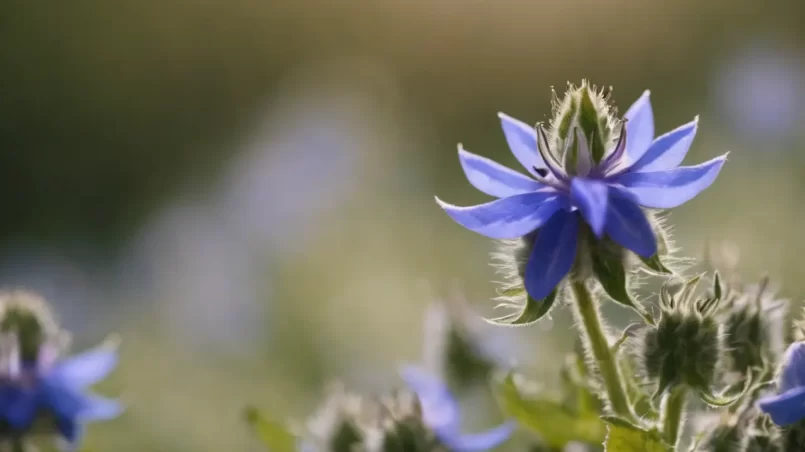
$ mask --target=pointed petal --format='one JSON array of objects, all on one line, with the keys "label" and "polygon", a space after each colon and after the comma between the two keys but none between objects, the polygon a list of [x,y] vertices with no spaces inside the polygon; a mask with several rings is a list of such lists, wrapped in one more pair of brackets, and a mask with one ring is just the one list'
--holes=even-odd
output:
[{"label": "pointed petal", "polygon": [[83,432],[79,423],[73,418],[57,416],[56,421],[56,426],[63,439],[68,443],[66,450],[71,452],[78,450],[78,444]]},{"label": "pointed petal", "polygon": [[476,206],[466,207],[453,206],[436,198],[437,203],[459,224],[472,231],[494,239],[512,239],[522,237],[543,225],[563,204],[564,198],[559,196],[556,191],[545,191],[512,196]]},{"label": "pointed petal", "polygon": [[503,130],[510,149],[519,162],[534,176],[540,176],[536,170],[545,168],[546,166],[539,153],[537,146],[537,136],[535,128],[524,123],[501,112],[497,114],[501,120]]},{"label": "pointed petal", "polygon": [[456,399],[445,383],[435,376],[416,367],[406,366],[400,372],[403,379],[411,390],[416,393],[422,407],[423,417],[427,425],[438,433],[449,437],[458,434],[460,425],[459,407]]},{"label": "pointed petal", "polygon": [[525,274],[525,286],[529,295],[538,301],[547,297],[568,273],[572,267],[575,260],[579,221],[577,213],[562,210],[556,213],[539,231],[532,253],[529,257]]},{"label": "pointed petal", "polygon": [[610,237],[622,246],[643,257],[649,257],[655,254],[657,250],[656,240],[651,226],[642,210],[632,201],[614,193],[610,193],[608,213],[605,230]]},{"label": "pointed petal", "polygon": [[758,401],[758,405],[761,410],[770,415],[774,423],[780,426],[787,426],[796,423],[805,418],[805,387],[797,387],[779,395],[763,398]]},{"label": "pointed petal", "polygon": [[84,396],[84,404],[79,412],[77,416],[81,422],[87,422],[114,419],[122,414],[123,410],[122,404],[116,400],[111,399],[91,394]]},{"label": "pointed petal", "polygon": [[597,180],[578,178],[572,179],[571,188],[571,202],[578,207],[587,222],[591,227],[594,233],[600,238],[603,234],[607,214],[608,194],[608,188],[605,183]]},{"label": "pointed petal", "polygon": [[623,118],[627,120],[626,127],[627,132],[626,152],[631,162],[636,162],[645,154],[652,142],[655,133],[653,112],[650,100],[650,91],[646,90],[643,94],[627,111]]},{"label": "pointed petal", "polygon": [[469,182],[477,189],[491,196],[501,198],[536,191],[547,186],[491,160],[469,152],[459,145],[459,159]]},{"label": "pointed petal", "polygon": [[452,450],[458,452],[467,452],[484,451],[492,449],[498,446],[510,438],[516,427],[515,422],[508,422],[482,433],[459,435],[454,437],[440,438],[441,441]]},{"label": "pointed petal", "polygon": [[726,160],[726,154],[701,164],[688,167],[680,167],[666,171],[628,173],[618,177],[614,181],[622,185],[635,202],[645,207],[654,208],[671,208],[676,207],[690,200],[707,188],[714,182]]},{"label": "pointed petal", "polygon": [[805,342],[794,342],[786,350],[782,363],[782,371],[780,377],[779,388],[780,392],[785,392],[797,387],[805,387]]},{"label": "pointed petal", "polygon": [[80,389],[88,387],[98,382],[107,376],[116,366],[118,362],[118,357],[116,348],[104,345],[97,348],[69,358],[57,363],[52,371],[53,375],[67,385]]},{"label": "pointed petal", "polygon": [[650,146],[643,156],[628,169],[629,172],[640,172],[661,171],[674,169],[682,162],[688,151],[696,134],[698,126],[698,115],[694,120],[675,129],[657,138]]},{"label": "pointed petal", "polygon": [[57,416],[69,418],[75,418],[80,412],[84,405],[84,397],[82,393],[75,389],[64,385],[61,381],[54,379],[51,375],[40,383],[38,398],[39,406],[48,410]]}]

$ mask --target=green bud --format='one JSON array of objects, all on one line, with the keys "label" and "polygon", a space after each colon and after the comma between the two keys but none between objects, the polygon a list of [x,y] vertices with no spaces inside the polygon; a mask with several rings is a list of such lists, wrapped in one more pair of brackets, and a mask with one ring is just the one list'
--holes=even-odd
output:
[{"label": "green bud", "polygon": [[396,394],[381,401],[382,411],[385,415],[381,423],[384,427],[384,431],[381,452],[448,452],[447,448],[439,443],[431,429],[424,422],[420,403],[416,396],[406,392]]},{"label": "green bud", "polygon": [[27,292],[17,291],[15,292],[0,293],[0,333],[16,335],[22,360],[30,362],[36,361],[40,349],[43,344],[56,338],[60,333],[49,306],[42,298]]},{"label": "green bud", "polygon": [[342,385],[336,384],[331,387],[325,400],[306,424],[306,429],[301,435],[303,443],[307,444],[316,449],[330,450],[334,452],[350,452],[362,444],[366,435],[366,415],[363,410],[363,403],[358,396],[346,393]]},{"label": "green bud", "polygon": [[462,387],[487,381],[489,373],[494,366],[497,357],[489,346],[487,330],[492,328],[483,321],[471,307],[463,295],[457,293],[441,301],[431,303],[426,310],[425,323],[425,344],[424,357],[425,365],[444,374],[453,386]]},{"label": "green bud", "polygon": [[787,301],[778,299],[770,288],[768,279],[764,278],[758,285],[739,290],[733,290],[724,314],[725,347],[730,370],[744,375],[750,368],[773,368],[776,364],[774,359],[781,354],[785,341],[783,335],[785,330],[783,313],[787,307]]},{"label": "green bud", "polygon": [[608,102],[607,96],[586,81],[582,81],[580,86],[569,85],[567,92],[561,101],[555,101],[554,112],[554,117],[552,121],[553,138],[550,148],[564,153],[565,170],[572,175],[578,174],[585,175],[593,165],[601,162],[612,140],[612,127],[617,121]]},{"label": "green bud", "polygon": [[708,393],[715,380],[719,360],[723,347],[721,343],[721,328],[714,315],[718,300],[713,298],[695,298],[693,295],[698,277],[685,283],[675,295],[667,285],[661,290],[661,316],[656,325],[645,330],[642,340],[641,358],[646,374],[657,386],[657,397],[673,386],[684,385]]}]

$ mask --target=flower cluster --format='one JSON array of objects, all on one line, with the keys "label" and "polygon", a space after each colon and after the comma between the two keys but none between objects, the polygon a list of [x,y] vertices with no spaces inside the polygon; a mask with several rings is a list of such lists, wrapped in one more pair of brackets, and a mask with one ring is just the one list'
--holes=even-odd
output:
[{"label": "flower cluster", "polygon": [[[459,161],[471,185],[497,200],[465,208],[435,200],[458,225],[501,243],[495,261],[505,277],[497,299],[513,312],[487,321],[494,325],[528,325],[542,320],[560,300],[572,308],[578,344],[561,365],[561,387],[547,391],[507,365],[516,350],[492,334],[480,333],[463,303],[434,304],[427,315],[426,366],[448,376],[448,383],[412,367],[402,372],[408,390],[369,402],[340,393],[330,397],[318,416],[284,443],[263,434],[266,444],[278,451],[488,451],[508,440],[518,425],[530,450],[632,452],[781,452],[805,450],[805,327],[800,333],[800,340],[791,344],[787,333],[787,301],[777,296],[767,277],[748,285],[737,274],[735,253],[711,253],[705,263],[722,264],[694,276],[679,264],[684,259],[672,254],[668,228],[659,214],[690,201],[712,185],[726,163],[726,153],[696,166],[681,166],[698,130],[698,119],[656,137],[648,90],[620,118],[610,93],[583,82],[555,99],[551,122],[533,127],[500,112],[499,116],[509,148],[528,174],[515,171],[459,147]],[[461,434],[458,400],[447,384],[458,388],[477,375],[491,375],[494,396],[507,422],[482,434]],[[632,309],[638,319],[613,336],[600,307],[607,298]],[[637,298],[638,269],[656,279],[657,293]]]},{"label": "flower cluster", "polygon": [[432,375],[414,367],[408,367],[401,372],[410,390],[371,399],[364,399],[358,396],[345,393],[341,385],[335,388],[317,413],[309,421],[298,446],[301,452],[331,451],[336,452],[464,452],[485,451],[497,446],[509,438],[515,426],[510,422],[481,433],[464,435],[461,431],[459,407],[456,398],[443,382]]}]

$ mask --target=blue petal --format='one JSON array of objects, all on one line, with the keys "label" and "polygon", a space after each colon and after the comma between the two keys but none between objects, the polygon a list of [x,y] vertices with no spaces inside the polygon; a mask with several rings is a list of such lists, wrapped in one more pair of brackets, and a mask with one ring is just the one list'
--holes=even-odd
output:
[{"label": "blue petal", "polygon": [[787,348],[782,361],[782,371],[780,376],[779,389],[780,392],[785,392],[797,387],[805,387],[805,342],[794,342]]},{"label": "blue petal", "polygon": [[534,128],[524,123],[501,112],[497,114],[501,120],[503,130],[510,149],[519,162],[534,176],[540,176],[534,168],[545,168],[545,163],[539,153],[537,145],[537,136]]},{"label": "blue petal", "polygon": [[91,394],[84,395],[83,405],[76,417],[83,422],[88,422],[113,419],[121,415],[124,409],[121,403],[115,400]]},{"label": "blue petal", "polygon": [[467,178],[474,187],[486,194],[500,198],[536,191],[547,186],[491,160],[466,151],[459,144],[459,158]]},{"label": "blue petal", "polygon": [[107,346],[100,346],[95,349],[69,358],[57,363],[51,372],[54,377],[73,387],[81,389],[88,387],[98,382],[107,376],[116,366],[118,362],[118,356],[116,351],[113,347]]},{"label": "blue petal", "polygon": [[37,405],[36,392],[32,390],[13,386],[8,386],[4,385],[0,390],[0,419],[5,420],[13,429],[22,430],[29,428],[35,419],[37,411]]},{"label": "blue petal", "polygon": [[655,133],[653,112],[650,100],[650,93],[647,89],[643,94],[627,111],[624,116],[627,121],[626,126],[627,134],[626,153],[630,161],[635,162],[639,160],[646,152],[651,144]]},{"label": "blue petal", "polygon": [[614,193],[610,193],[608,214],[605,231],[611,238],[624,247],[643,257],[651,257],[657,252],[656,240],[651,226],[642,210],[632,201]]},{"label": "blue petal", "polygon": [[401,370],[401,376],[412,391],[416,393],[422,407],[423,417],[426,424],[438,434],[446,437],[450,437],[458,434],[460,426],[460,414],[457,400],[444,382],[432,375],[416,367],[408,366]]},{"label": "blue petal", "polygon": [[58,380],[47,378],[40,382],[39,389],[39,398],[38,402],[40,406],[59,416],[72,419],[77,417],[86,404],[84,395],[76,389],[64,385]]},{"label": "blue petal", "polygon": [[504,198],[480,205],[468,207],[460,207],[448,204],[436,198],[437,203],[459,224],[472,231],[494,239],[512,239],[524,236],[542,226],[566,201],[563,197],[558,196],[558,192],[550,191],[528,193]]},{"label": "blue petal", "polygon": [[726,159],[726,154],[702,164],[688,167],[679,167],[673,170],[652,172],[628,173],[616,178],[615,182],[624,186],[632,199],[637,203],[643,206],[653,208],[671,208],[676,207],[692,199],[712,184],[718,175]]},{"label": "blue petal", "polygon": [[524,283],[528,293],[536,300],[541,300],[548,296],[571,269],[575,260],[579,222],[577,213],[563,210],[558,212],[540,229],[531,255],[526,266],[525,279]]},{"label": "blue petal", "polygon": [[513,422],[508,422],[482,433],[460,435],[452,437],[439,438],[441,442],[455,452],[468,452],[483,451],[495,448],[510,438],[510,437],[517,425]]},{"label": "blue petal", "polygon": [[767,397],[759,400],[758,405],[760,409],[770,415],[774,423],[780,426],[785,426],[793,424],[805,418],[805,387],[797,387],[779,395]]},{"label": "blue petal", "polygon": [[694,120],[671,131],[657,138],[651,145],[642,157],[627,170],[630,172],[637,172],[660,171],[670,170],[675,168],[682,162],[688,151],[696,134],[698,126],[698,115]]},{"label": "blue petal", "polygon": [[83,433],[80,424],[75,419],[56,416],[56,426],[63,438],[67,441],[68,445],[67,450],[72,452],[78,449],[78,443]]},{"label": "blue petal", "polygon": [[600,237],[603,233],[607,215],[608,193],[608,186],[602,182],[597,180],[578,178],[572,179],[571,188],[571,201],[577,206],[595,234]]}]

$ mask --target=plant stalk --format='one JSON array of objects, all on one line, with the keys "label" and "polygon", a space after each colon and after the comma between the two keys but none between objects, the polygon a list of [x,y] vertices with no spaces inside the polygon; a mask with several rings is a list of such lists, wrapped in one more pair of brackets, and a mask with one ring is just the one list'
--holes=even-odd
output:
[{"label": "plant stalk", "polygon": [[629,403],[615,357],[612,352],[608,341],[603,329],[598,306],[584,282],[572,282],[571,287],[574,295],[577,312],[586,335],[599,372],[603,380],[607,398],[614,414],[629,421],[634,421],[635,417]]}]

